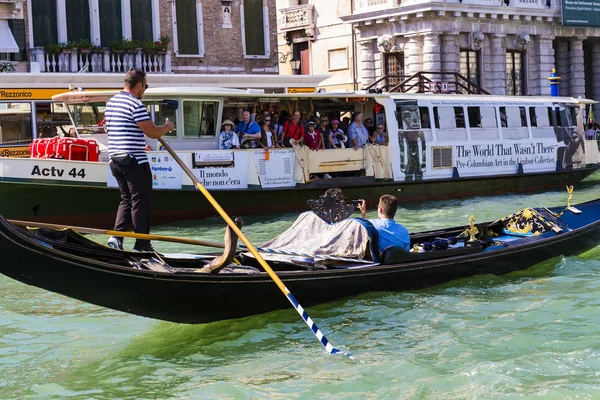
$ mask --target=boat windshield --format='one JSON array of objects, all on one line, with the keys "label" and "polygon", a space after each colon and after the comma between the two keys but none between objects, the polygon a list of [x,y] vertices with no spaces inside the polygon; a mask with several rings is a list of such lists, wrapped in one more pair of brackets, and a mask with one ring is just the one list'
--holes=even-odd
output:
[{"label": "boat windshield", "polygon": [[75,126],[79,134],[106,134],[104,115],[106,104],[105,102],[94,102],[96,103],[74,104],[69,104],[68,108],[73,120]]}]

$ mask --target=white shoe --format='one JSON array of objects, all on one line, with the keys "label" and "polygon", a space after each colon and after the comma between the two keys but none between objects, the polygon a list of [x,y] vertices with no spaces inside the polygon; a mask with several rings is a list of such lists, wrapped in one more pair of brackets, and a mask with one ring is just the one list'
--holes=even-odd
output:
[{"label": "white shoe", "polygon": [[327,173],[326,172],[323,176],[323,178],[327,179],[331,179],[332,177]]},{"label": "white shoe", "polygon": [[108,240],[107,245],[112,248],[114,249],[123,250],[123,238],[115,237],[116,236],[111,236]]}]

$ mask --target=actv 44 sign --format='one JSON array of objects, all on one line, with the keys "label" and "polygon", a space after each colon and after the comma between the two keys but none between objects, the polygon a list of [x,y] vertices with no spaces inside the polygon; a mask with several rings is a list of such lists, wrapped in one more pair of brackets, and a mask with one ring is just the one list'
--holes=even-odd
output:
[{"label": "actv 44 sign", "polygon": [[562,25],[575,26],[589,26],[600,27],[600,0],[562,0]]}]

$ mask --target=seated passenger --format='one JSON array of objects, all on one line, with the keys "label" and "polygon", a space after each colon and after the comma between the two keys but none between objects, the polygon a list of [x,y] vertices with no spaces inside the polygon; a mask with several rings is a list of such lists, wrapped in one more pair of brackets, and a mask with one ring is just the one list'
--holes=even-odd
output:
[{"label": "seated passenger", "polygon": [[234,125],[231,120],[226,120],[222,123],[223,129],[220,135],[219,145],[219,149],[223,149],[228,150],[233,148],[240,149],[240,144],[238,135],[232,130]]},{"label": "seated passenger", "polygon": [[595,140],[596,132],[596,131],[594,128],[594,124],[592,123],[588,123],[587,128],[588,129],[584,132],[586,140]]},{"label": "seated passenger", "polygon": [[[398,205],[398,201],[396,197],[391,195],[382,195],[379,200],[378,209],[378,219],[373,219],[369,220],[377,231],[379,239],[379,248],[382,253],[388,246],[400,247],[408,251],[410,250],[410,236],[407,229],[394,220]],[[366,219],[366,202],[361,199],[358,206],[362,214],[362,218]]]}]

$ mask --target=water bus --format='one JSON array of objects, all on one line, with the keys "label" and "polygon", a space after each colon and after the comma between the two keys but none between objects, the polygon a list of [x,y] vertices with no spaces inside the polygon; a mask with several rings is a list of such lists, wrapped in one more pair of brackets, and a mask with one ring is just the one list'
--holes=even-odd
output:
[{"label": "water bus", "polygon": [[[480,95],[384,93],[270,93],[263,91],[186,86],[148,89],[143,100],[155,122],[162,125],[166,117],[175,122],[176,129],[165,138],[225,209],[233,215],[264,214],[306,209],[306,200],[316,198],[328,187],[342,187],[347,198],[366,198],[371,207],[382,193],[395,194],[402,203],[508,192],[541,190],[579,182],[598,169],[599,155],[597,142],[584,140],[585,111],[594,101],[561,97],[527,97]],[[92,141],[98,145],[99,157],[69,157],[65,151],[58,158],[50,154],[37,158],[0,158],[0,210],[5,217],[105,227],[111,227],[119,199],[116,183],[110,174],[106,149],[107,137],[102,121],[105,103],[116,91],[70,91],[52,98],[61,104],[70,120],[59,127],[61,132],[75,126],[79,142]],[[244,109],[278,111],[306,110],[317,116],[340,118],[359,112],[386,126],[390,145],[367,145],[356,150],[352,148],[312,151],[303,146],[265,151],[261,149],[218,150],[221,121],[228,118],[239,118]],[[148,140],[155,192],[153,199],[153,224],[214,216],[212,208],[194,189],[193,184],[166,151],[161,151],[156,140]]]}]

